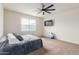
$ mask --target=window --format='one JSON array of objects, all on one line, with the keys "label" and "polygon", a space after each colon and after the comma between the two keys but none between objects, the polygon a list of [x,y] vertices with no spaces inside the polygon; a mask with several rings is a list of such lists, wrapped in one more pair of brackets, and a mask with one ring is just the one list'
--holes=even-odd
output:
[{"label": "window", "polygon": [[21,21],[21,31],[36,31],[36,20],[32,19],[30,19],[22,18]]},{"label": "window", "polygon": [[36,20],[30,20],[30,28],[29,26],[30,29],[28,30],[32,31],[36,31]]}]

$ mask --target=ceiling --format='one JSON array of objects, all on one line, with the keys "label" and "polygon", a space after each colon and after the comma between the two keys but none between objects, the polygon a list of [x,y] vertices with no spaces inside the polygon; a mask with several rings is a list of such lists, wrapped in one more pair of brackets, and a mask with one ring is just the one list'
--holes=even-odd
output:
[{"label": "ceiling", "polygon": [[[38,12],[37,8],[41,8],[41,3],[4,3],[3,6],[4,4],[4,8],[10,10],[18,12],[27,14],[40,17],[43,17],[42,12],[41,14],[37,14]],[[56,10],[57,11],[52,11],[53,14],[54,12],[57,13],[68,9],[79,8],[79,3],[54,3],[55,6],[51,8],[55,8]],[[47,6],[51,5],[51,3],[45,3],[46,7]]]}]

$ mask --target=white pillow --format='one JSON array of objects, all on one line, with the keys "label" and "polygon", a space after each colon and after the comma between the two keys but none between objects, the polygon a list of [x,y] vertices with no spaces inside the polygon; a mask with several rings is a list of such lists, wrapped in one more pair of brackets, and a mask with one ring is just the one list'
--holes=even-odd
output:
[{"label": "white pillow", "polygon": [[12,33],[8,33],[10,34],[7,34],[9,42],[9,44],[16,44],[20,42]]},{"label": "white pillow", "polygon": [[4,42],[6,39],[5,35],[4,38],[3,36],[0,40],[0,42]]},{"label": "white pillow", "polygon": [[7,33],[8,39],[15,38],[17,38],[11,33],[9,33],[8,35]]}]

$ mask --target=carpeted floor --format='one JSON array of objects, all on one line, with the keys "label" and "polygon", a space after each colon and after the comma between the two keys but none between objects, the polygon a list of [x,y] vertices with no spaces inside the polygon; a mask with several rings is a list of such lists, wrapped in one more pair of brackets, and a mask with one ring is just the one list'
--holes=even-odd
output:
[{"label": "carpeted floor", "polygon": [[43,44],[44,47],[33,52],[28,55],[78,55],[79,53],[79,45],[74,44],[62,41],[58,40],[53,40],[45,38],[42,38]]}]

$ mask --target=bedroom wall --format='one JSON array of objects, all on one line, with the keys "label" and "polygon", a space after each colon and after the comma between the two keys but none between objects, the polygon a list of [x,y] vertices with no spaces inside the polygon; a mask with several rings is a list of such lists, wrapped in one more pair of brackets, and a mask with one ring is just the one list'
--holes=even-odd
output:
[{"label": "bedroom wall", "polygon": [[0,2],[0,39],[3,35],[3,6]]},{"label": "bedroom wall", "polygon": [[49,15],[45,16],[45,19],[43,20],[54,19],[55,23],[54,22],[54,26],[46,27],[44,27],[44,36],[47,36],[49,32],[51,32],[55,33],[55,34],[57,38],[57,39],[70,42],[72,43],[79,44],[79,8],[73,8],[73,9],[61,12],[57,13],[53,15]]},{"label": "bedroom wall", "polygon": [[[9,10],[6,10],[5,8],[4,12],[5,16],[4,19],[5,17],[4,23],[5,25],[4,30],[5,28],[4,32],[5,34],[14,32],[22,34],[34,34],[40,36],[42,36],[43,32],[43,28],[42,23],[43,19],[38,17],[33,16],[25,14],[24,14],[17,12]],[[27,17],[27,16],[35,18],[37,23],[37,28],[36,32],[22,32],[21,29],[21,21],[20,23],[21,19],[21,18],[25,17],[23,18]]]}]

